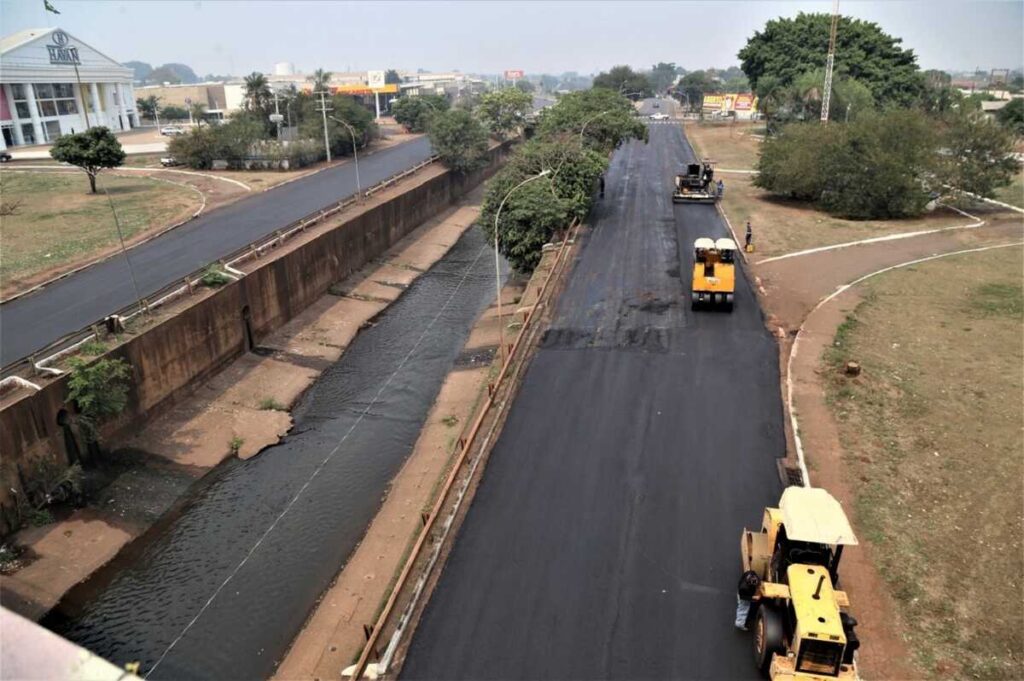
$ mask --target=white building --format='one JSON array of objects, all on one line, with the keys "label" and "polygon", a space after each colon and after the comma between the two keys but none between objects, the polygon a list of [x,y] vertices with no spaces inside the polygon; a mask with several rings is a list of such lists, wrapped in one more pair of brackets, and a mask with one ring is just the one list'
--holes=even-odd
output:
[{"label": "white building", "polygon": [[62,134],[83,131],[91,126],[105,126],[115,131],[126,130],[139,125],[132,85],[133,71],[58,28],[26,29],[0,39],[0,127],[2,131],[0,149],[18,145],[51,143]]}]

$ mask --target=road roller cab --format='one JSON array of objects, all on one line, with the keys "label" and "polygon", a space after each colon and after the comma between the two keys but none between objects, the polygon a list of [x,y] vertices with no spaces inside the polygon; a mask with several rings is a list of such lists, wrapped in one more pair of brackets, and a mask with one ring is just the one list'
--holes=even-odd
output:
[{"label": "road roller cab", "polygon": [[704,307],[718,307],[732,311],[735,289],[735,256],[737,248],[733,239],[721,238],[716,241],[707,236],[694,240],[694,262],[692,284],[691,303],[693,308]]},{"label": "road roller cab", "polygon": [[773,681],[788,679],[820,680],[831,679],[859,679],[854,658],[860,642],[855,633],[856,620],[847,612],[849,601],[846,593],[838,588],[838,567],[844,546],[858,544],[840,503],[823,489],[790,486],[784,492],[778,508],[765,508],[761,532],[744,530],[741,539],[742,572],[754,571],[761,581],[752,600],[755,662]]}]

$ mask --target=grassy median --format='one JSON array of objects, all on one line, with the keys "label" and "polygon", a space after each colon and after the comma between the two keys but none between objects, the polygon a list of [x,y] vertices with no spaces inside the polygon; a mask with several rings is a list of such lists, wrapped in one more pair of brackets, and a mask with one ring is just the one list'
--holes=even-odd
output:
[{"label": "grassy median", "polygon": [[[0,261],[0,278],[5,296],[17,290],[19,283],[95,258],[117,245],[118,236],[110,204],[105,193],[90,194],[87,175],[79,172],[9,172],[0,174],[4,204],[15,206],[13,215],[4,215],[0,230],[3,252]],[[202,201],[192,189],[144,177],[125,177],[101,173],[98,184],[108,189],[126,239],[161,229],[192,215]]]},{"label": "grassy median", "polygon": [[[832,245],[896,233],[939,228],[965,223],[965,217],[944,210],[913,219],[856,221],[837,218],[816,209],[808,203],[780,199],[754,186],[751,174],[721,172],[717,175],[726,182],[722,207],[740,237],[748,219],[752,225],[757,258],[782,254],[820,246]],[[750,170],[756,166],[764,126],[760,123],[690,123],[685,126],[687,136],[698,155],[715,159],[720,170]]]},{"label": "grassy median", "polygon": [[[847,475],[856,490],[856,523],[873,543],[877,566],[891,590],[909,628],[903,633],[920,666],[935,678],[1024,678],[1024,560],[1021,529],[1024,523],[1024,460],[1021,449],[1024,350],[1021,333],[1024,305],[1021,248],[1015,247],[946,258],[889,273],[871,281],[865,300],[839,329],[834,343],[823,359],[828,400],[838,420]],[[858,378],[847,378],[841,369],[848,359],[859,361],[864,369]]]}]

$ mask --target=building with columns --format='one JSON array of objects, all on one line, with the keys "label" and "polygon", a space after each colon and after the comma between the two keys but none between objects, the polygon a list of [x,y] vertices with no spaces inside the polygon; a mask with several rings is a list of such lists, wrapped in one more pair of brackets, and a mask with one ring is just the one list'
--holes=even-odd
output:
[{"label": "building with columns", "polygon": [[58,28],[24,30],[0,39],[0,127],[2,134],[0,149],[14,146],[52,143],[60,135],[83,131],[89,127],[105,126],[114,131],[127,130],[139,125],[132,85],[133,71]]}]

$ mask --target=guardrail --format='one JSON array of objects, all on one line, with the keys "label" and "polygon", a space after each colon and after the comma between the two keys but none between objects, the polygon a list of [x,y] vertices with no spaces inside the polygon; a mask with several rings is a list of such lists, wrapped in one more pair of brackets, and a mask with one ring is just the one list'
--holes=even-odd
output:
[{"label": "guardrail", "polygon": [[78,350],[82,345],[101,338],[106,319],[112,316],[120,317],[122,321],[127,321],[186,295],[191,295],[199,284],[210,265],[220,265],[230,277],[237,280],[245,275],[235,267],[251,259],[261,257],[267,250],[278,247],[294,236],[372,195],[387,188],[437,161],[439,156],[433,155],[424,161],[391,176],[354,195],[316,210],[276,231],[234,251],[218,260],[196,270],[177,282],[167,285],[146,297],[120,309],[80,330],[67,334],[39,349],[27,357],[12,362],[0,368],[0,376],[4,381],[18,372],[28,369],[37,374],[60,375],[64,372],[46,365]]},{"label": "guardrail", "polygon": [[[377,666],[370,678],[379,678],[384,675],[419,604],[420,599],[435,567],[480,463],[490,444],[509,400],[507,395],[499,401],[499,390],[508,386],[511,379],[510,370],[514,369],[517,375],[521,368],[527,334],[534,332],[536,314],[545,302],[545,295],[553,279],[564,267],[569,244],[574,242],[579,229],[579,223],[574,221],[567,230],[561,246],[532,307],[527,314],[514,341],[509,347],[495,383],[488,385],[488,397],[465,436],[460,436],[457,442],[460,453],[448,474],[429,515],[423,517],[423,525],[381,612],[372,629],[367,629],[367,641],[355,665],[344,670],[341,675],[354,679],[360,679],[370,663],[370,656],[378,658]],[[404,589],[408,587],[416,565],[422,561],[424,565],[383,654],[376,649],[380,636],[395,612],[398,601]],[[463,471],[486,419],[493,416],[494,420],[457,493],[453,495],[458,477]],[[438,536],[432,536],[438,521],[447,512]],[[424,551],[429,544],[432,549],[428,555]],[[450,500],[451,508],[446,508]]]}]

